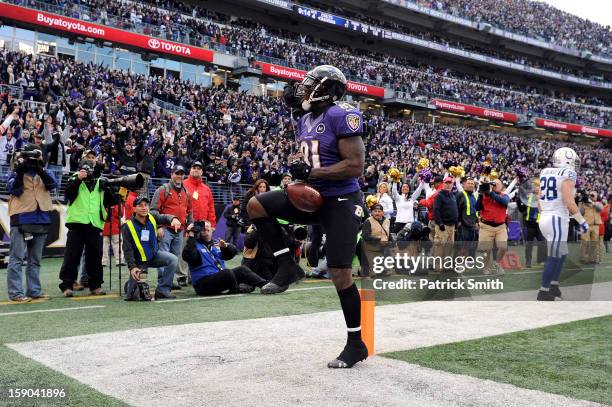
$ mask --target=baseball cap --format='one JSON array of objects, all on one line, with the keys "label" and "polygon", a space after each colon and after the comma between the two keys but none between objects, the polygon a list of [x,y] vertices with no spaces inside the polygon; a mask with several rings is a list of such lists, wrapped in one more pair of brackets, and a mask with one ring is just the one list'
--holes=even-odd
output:
[{"label": "baseball cap", "polygon": [[446,176],[444,179],[444,183],[451,182],[455,181],[454,180],[454,178],[450,176]]},{"label": "baseball cap", "polygon": [[173,174],[175,174],[182,171],[184,173],[186,173],[185,168],[181,165],[176,165],[173,170]]},{"label": "baseball cap", "polygon": [[374,204],[371,208],[372,211],[376,209],[385,211],[384,210],[382,205],[377,203],[378,204]]},{"label": "baseball cap", "polygon": [[199,161],[194,161],[191,165],[191,167],[200,166],[198,167],[203,168],[203,166],[201,162]]},{"label": "baseball cap", "polygon": [[139,196],[135,198],[133,205],[134,206],[138,206],[141,202],[145,202],[150,203],[150,201],[147,196],[140,195]]}]

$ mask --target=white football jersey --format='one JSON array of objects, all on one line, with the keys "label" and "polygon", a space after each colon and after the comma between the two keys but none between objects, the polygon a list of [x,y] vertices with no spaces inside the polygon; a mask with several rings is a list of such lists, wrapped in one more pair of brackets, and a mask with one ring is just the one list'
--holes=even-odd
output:
[{"label": "white football jersey", "polygon": [[574,170],[567,168],[547,168],[541,171],[540,178],[540,196],[541,214],[558,216],[564,218],[569,218],[569,211],[563,200],[562,193],[562,185],[564,181],[568,179],[576,181],[577,175]]}]

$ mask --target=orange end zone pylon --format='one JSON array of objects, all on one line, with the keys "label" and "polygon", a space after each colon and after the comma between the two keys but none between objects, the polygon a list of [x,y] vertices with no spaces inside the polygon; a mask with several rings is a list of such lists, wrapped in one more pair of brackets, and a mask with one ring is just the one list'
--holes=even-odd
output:
[{"label": "orange end zone pylon", "polygon": [[368,350],[368,355],[371,356],[375,354],[375,339],[374,341],[375,333],[375,291],[370,289],[361,289],[359,290],[361,301],[361,327],[362,339]]}]

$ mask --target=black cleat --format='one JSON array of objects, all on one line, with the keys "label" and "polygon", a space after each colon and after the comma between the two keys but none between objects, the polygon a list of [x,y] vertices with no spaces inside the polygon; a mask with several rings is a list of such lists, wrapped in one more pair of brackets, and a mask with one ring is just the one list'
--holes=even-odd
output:
[{"label": "black cleat", "polygon": [[328,368],[351,368],[357,363],[364,360],[368,357],[368,352],[367,348],[363,342],[360,342],[360,344],[356,346],[352,346],[347,344],[341,353],[337,358],[333,360],[328,363]]},{"label": "black cleat", "polygon": [[279,269],[270,282],[262,287],[261,290],[262,294],[275,294],[283,292],[287,290],[289,285],[294,283],[304,278],[305,274],[301,267],[297,264],[292,262],[285,267],[279,267]]},{"label": "black cleat", "polygon": [[555,298],[561,298],[562,296],[559,286],[560,285],[555,284],[551,284],[549,293],[550,292]]},{"label": "black cleat", "polygon": [[541,290],[538,292],[537,301],[555,301],[555,296],[549,291],[543,291]]}]

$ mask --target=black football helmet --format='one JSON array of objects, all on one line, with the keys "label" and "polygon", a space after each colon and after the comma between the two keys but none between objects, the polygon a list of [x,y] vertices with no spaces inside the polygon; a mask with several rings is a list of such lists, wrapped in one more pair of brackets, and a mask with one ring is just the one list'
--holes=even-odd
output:
[{"label": "black football helmet", "polygon": [[301,106],[303,110],[309,111],[314,103],[319,104],[327,104],[332,103],[342,98],[346,91],[347,87],[347,80],[344,74],[336,67],[329,65],[320,65],[308,72],[302,82],[296,86],[295,97],[301,100]]}]

